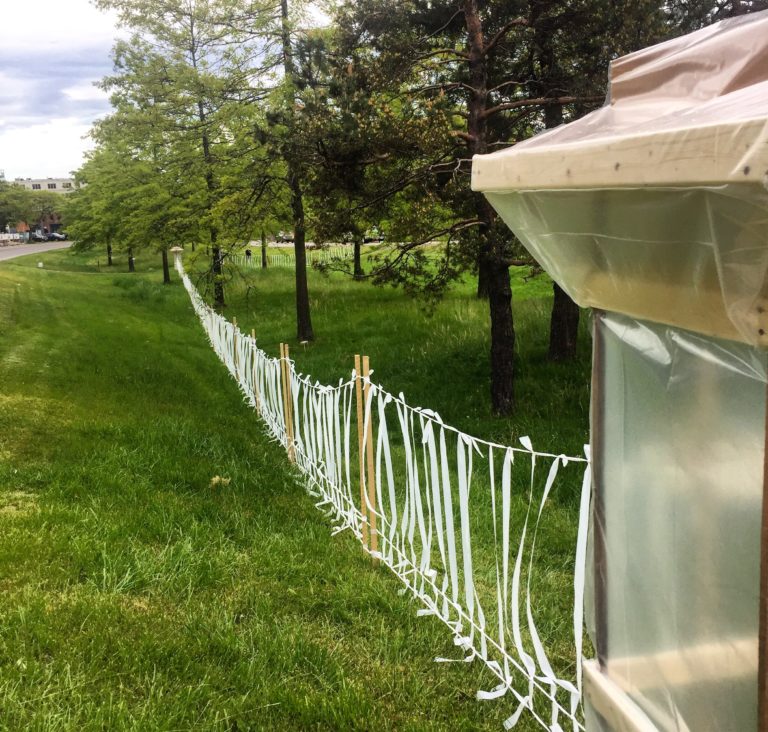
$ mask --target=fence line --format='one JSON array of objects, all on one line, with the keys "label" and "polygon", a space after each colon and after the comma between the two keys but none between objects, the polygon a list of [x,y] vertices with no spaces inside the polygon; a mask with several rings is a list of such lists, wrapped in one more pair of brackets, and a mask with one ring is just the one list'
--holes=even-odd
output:
[{"label": "fence line", "polygon": [[[352,257],[352,252],[350,247],[335,246],[321,249],[308,249],[306,253],[307,262],[310,266],[317,263],[328,262],[335,259],[348,259]],[[267,262],[269,267],[293,267],[295,260],[293,253],[272,253],[267,255]],[[251,250],[254,252],[250,258],[243,255],[232,255],[231,259],[240,266],[256,268],[261,268],[261,253],[257,250]]]},{"label": "fence line", "polygon": [[[333,533],[349,530],[373,558],[389,567],[423,605],[418,615],[436,615],[453,633],[455,645],[465,653],[461,661],[481,660],[500,682],[493,689],[476,693],[479,700],[495,699],[510,693],[516,701],[516,709],[503,725],[511,730],[526,710],[547,730],[562,732],[561,721],[575,731],[583,729],[580,702],[584,574],[591,479],[588,447],[583,458],[535,451],[528,437],[521,437],[518,446],[506,446],[473,437],[444,423],[435,411],[409,406],[402,394],[396,397],[371,380],[365,363],[335,385],[325,385],[297,372],[283,343],[280,358],[272,358],[258,347],[253,333],[247,336],[204,302],[176,257],[176,266],[212,347],[234,377],[249,404],[257,410],[272,437],[281,443],[307,480],[307,490],[334,525]],[[545,506],[554,489],[568,481],[579,487],[581,518],[576,539],[571,600],[564,612],[573,614],[572,636],[566,653],[557,650],[558,669],[544,646],[559,624],[550,620],[536,624],[533,598],[545,593],[549,604],[564,594],[561,586],[546,588],[552,572],[536,572],[537,539],[546,517]]]}]

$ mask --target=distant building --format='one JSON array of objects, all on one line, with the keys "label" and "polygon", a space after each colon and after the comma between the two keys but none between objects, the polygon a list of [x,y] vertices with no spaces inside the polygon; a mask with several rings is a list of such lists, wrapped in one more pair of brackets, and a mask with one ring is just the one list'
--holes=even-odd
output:
[{"label": "distant building", "polygon": [[49,191],[57,193],[66,193],[70,192],[76,188],[76,184],[73,178],[15,178],[13,182],[30,190],[37,191]]}]

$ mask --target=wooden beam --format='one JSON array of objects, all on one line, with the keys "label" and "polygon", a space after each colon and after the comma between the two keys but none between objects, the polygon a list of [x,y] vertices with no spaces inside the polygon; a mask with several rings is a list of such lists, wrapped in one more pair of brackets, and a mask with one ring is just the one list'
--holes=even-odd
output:
[{"label": "wooden beam", "polygon": [[761,528],[760,561],[759,627],[758,638],[758,732],[768,732],[768,581],[768,399],[766,399],[766,408],[764,442],[762,517]]},{"label": "wooden beam", "polygon": [[668,186],[681,187],[749,183],[761,186],[768,167],[768,148],[765,137],[766,121],[765,115],[756,119],[741,119],[678,129],[599,136],[575,142],[514,146],[498,152],[474,157],[472,167],[472,190],[485,192],[542,189],[605,188],[648,186]]},{"label": "wooden beam", "polygon": [[595,310],[593,330],[593,354],[590,414],[591,412],[590,441],[592,464],[592,525],[593,571],[592,575],[596,630],[595,649],[600,668],[605,669],[607,664],[608,644],[608,584],[609,580],[606,541],[607,527],[605,507],[606,488],[604,480],[605,446],[604,447],[606,398],[605,391],[605,342],[603,330],[603,312]]},{"label": "wooden beam", "polygon": [[597,662],[585,660],[583,664],[584,695],[593,708],[604,718],[614,732],[658,732],[658,728],[649,720],[647,716],[612,679],[602,673]]}]

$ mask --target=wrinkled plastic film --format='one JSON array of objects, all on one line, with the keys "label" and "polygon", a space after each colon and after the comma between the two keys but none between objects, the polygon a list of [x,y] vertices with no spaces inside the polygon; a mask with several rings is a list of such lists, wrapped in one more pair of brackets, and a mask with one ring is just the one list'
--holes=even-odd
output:
[{"label": "wrinkled plastic film", "polygon": [[758,186],[728,185],[715,188],[679,189],[658,188],[598,190],[544,190],[486,194],[490,201],[536,259],[580,306],[627,313],[639,318],[675,325],[711,335],[764,345],[768,343],[768,191]]},{"label": "wrinkled plastic film", "polygon": [[744,344],[715,339],[610,313],[595,320],[603,346],[601,379],[606,404],[600,429],[604,524],[593,526],[592,557],[597,533],[603,536],[605,556],[602,573],[594,575],[588,604],[594,617],[598,593],[604,593],[605,617],[589,624],[596,646],[605,648],[605,672],[659,728],[665,731],[713,729],[738,732],[757,729],[757,673],[760,531],[763,480],[766,354]]}]

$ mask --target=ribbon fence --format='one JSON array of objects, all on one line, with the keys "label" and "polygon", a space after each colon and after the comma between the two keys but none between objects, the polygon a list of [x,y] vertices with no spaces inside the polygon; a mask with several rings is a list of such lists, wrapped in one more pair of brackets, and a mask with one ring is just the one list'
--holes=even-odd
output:
[{"label": "ribbon fence", "polygon": [[[341,259],[348,259],[352,257],[351,247],[334,246],[321,249],[309,249],[306,254],[308,264],[313,265],[317,263],[323,263]],[[271,253],[267,255],[267,264],[271,267],[294,267],[295,259],[291,250],[283,252]],[[254,268],[261,268],[261,254],[259,249],[253,249],[250,257],[240,254],[231,257],[239,266]]]},{"label": "ribbon fence", "polygon": [[[258,348],[254,333],[246,335],[207,305],[185,273],[178,255],[175,264],[212,346],[238,384],[245,397],[306,478],[308,491],[334,525],[334,533],[349,530],[363,545],[364,550],[395,573],[422,606],[418,615],[435,615],[452,631],[457,658],[436,661],[482,661],[498,679],[496,687],[476,694],[482,701],[510,694],[515,700],[513,712],[503,725],[510,730],[526,711],[546,730],[584,730],[580,705],[584,577],[591,478],[588,450],[578,457],[536,451],[526,436],[515,446],[504,446],[472,437],[444,423],[434,411],[408,406],[402,394],[396,397],[371,380],[367,360],[357,361],[349,379],[327,386],[297,372],[284,344],[277,359]],[[581,517],[577,532],[570,517],[578,503]],[[559,506],[549,500],[558,491]]]}]

